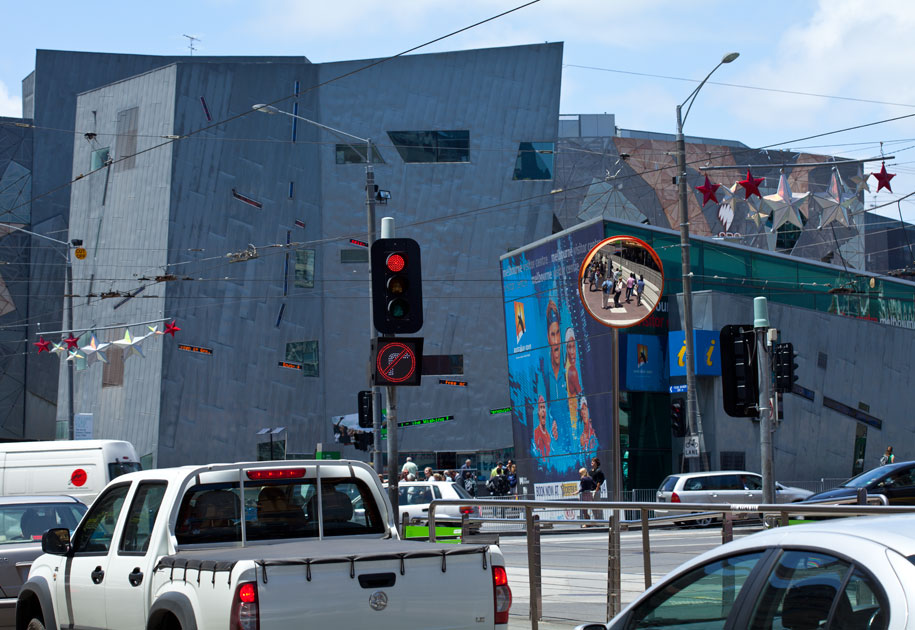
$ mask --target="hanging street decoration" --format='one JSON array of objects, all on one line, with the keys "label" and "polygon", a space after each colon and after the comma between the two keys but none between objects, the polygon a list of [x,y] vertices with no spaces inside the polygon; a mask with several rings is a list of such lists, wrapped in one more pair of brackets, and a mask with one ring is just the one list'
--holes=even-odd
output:
[{"label": "hanging street decoration", "polygon": [[126,359],[135,354],[141,357],[145,358],[140,345],[147,337],[147,335],[136,337],[131,337],[129,330],[127,330],[123,339],[113,341],[112,343],[125,351],[124,359]]},{"label": "hanging street decoration", "polygon": [[725,232],[730,231],[732,224],[737,213],[737,204],[740,200],[736,195],[738,184],[736,183],[729,188],[721,185],[718,192],[724,196],[719,202],[718,218],[724,228]]},{"label": "hanging street decoration", "polygon": [[811,197],[813,201],[821,210],[819,228],[824,227],[834,222],[838,223],[846,227],[850,227],[850,212],[859,202],[856,195],[849,195],[845,193],[846,188],[837,169],[833,168],[830,184],[825,194],[815,193]]},{"label": "hanging street decoration", "polygon": [[[62,331],[67,337],[62,337],[59,343],[44,339],[43,334],[39,334],[39,341],[32,344],[38,348],[38,354],[44,352],[57,354],[66,360],[75,362],[80,359],[85,359],[87,365],[97,361],[104,363],[110,363],[106,352],[112,347],[122,348],[124,359],[134,355],[145,358],[141,345],[146,339],[170,335],[174,338],[176,332],[182,330],[177,325],[175,319],[165,324],[165,330],[160,330],[158,325],[147,325],[148,333],[140,336],[132,336],[129,327],[147,324],[147,322],[139,322],[135,324],[127,324],[123,338],[108,342],[100,342],[95,331]],[[80,338],[86,345],[80,346]]]},{"label": "hanging street decoration", "polygon": [[863,191],[870,192],[870,189],[867,181],[870,176],[870,173],[861,173],[851,177],[850,180],[855,186],[855,194],[857,195]]},{"label": "hanging street decoration", "polygon": [[772,232],[776,231],[786,223],[790,223],[802,229],[804,225],[801,216],[802,212],[806,219],[807,211],[801,206],[810,193],[796,194],[792,192],[786,175],[781,173],[777,193],[773,195],[767,195],[762,198],[762,203],[769,212],[772,219]]},{"label": "hanging street decoration", "polygon": [[38,347],[38,354],[41,354],[41,352],[46,352],[50,353],[50,348],[51,342],[46,340],[41,336],[38,342],[32,344]]},{"label": "hanging street decoration", "polygon": [[69,351],[79,346],[78,342],[78,338],[74,337],[71,333],[68,337],[62,340],[67,344],[67,350]]},{"label": "hanging street decoration", "polygon": [[746,179],[737,182],[740,186],[744,188],[745,195],[745,199],[749,199],[754,194],[761,198],[762,196],[759,190],[759,185],[765,181],[765,178],[754,178],[748,168],[746,178]]},{"label": "hanging street decoration", "polygon": [[720,185],[711,183],[707,175],[706,174],[704,185],[695,187],[697,188],[695,189],[703,193],[703,207],[710,200],[714,201],[718,204],[718,200],[716,196],[716,192]]},{"label": "hanging street decoration", "polygon": [[761,196],[759,199],[755,200],[751,199],[747,199],[747,203],[749,207],[747,214],[747,218],[753,221],[757,228],[761,228],[769,216]]},{"label": "hanging street decoration", "polygon": [[882,188],[886,188],[889,192],[893,192],[890,185],[890,180],[897,175],[894,173],[889,173],[886,171],[885,162],[881,164],[881,169],[879,173],[872,173],[875,178],[878,182],[877,190],[874,192],[879,192]]},{"label": "hanging street decoration", "polygon": [[171,322],[166,324],[165,329],[161,334],[165,335],[166,334],[170,334],[174,338],[176,332],[182,330],[176,324],[174,320]]},{"label": "hanging street decoration", "polygon": [[88,345],[82,347],[81,349],[89,364],[96,360],[100,361],[107,364],[108,362],[106,351],[111,344],[106,342],[99,344],[95,334],[90,334],[90,340]]}]

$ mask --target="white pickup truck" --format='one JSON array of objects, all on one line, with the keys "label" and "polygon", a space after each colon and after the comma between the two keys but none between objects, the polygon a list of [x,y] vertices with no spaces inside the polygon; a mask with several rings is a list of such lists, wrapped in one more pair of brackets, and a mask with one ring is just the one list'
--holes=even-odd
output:
[{"label": "white pickup truck", "polygon": [[196,466],[135,472],[116,478],[101,492],[71,537],[67,529],[51,529],[43,535],[43,555],[34,562],[17,600],[16,630],[79,628],[133,630],[288,630],[293,628],[506,629],[511,599],[502,553],[496,546],[400,541],[385,494],[374,471],[361,462],[286,461]]}]

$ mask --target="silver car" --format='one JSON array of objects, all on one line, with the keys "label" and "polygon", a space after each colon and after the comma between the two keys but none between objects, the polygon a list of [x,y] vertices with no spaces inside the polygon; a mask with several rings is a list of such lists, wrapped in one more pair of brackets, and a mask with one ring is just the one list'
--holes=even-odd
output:
[{"label": "silver car", "polygon": [[[717,471],[673,474],[669,476],[663,481],[656,494],[656,502],[682,503],[758,504],[762,502],[762,476],[756,473],[737,470],[733,471]],[[801,488],[786,486],[776,481],[776,503],[790,503],[804,500],[813,493]],[[655,517],[674,516],[685,512],[676,511],[654,510]],[[692,522],[702,526],[708,525],[714,519],[710,518]]]},{"label": "silver car", "polygon": [[15,609],[19,589],[27,577],[33,560],[42,554],[41,537],[48,529],[65,527],[73,531],[87,509],[85,505],[73,497],[65,496],[6,496],[0,498],[0,571],[0,629],[15,628]]}]

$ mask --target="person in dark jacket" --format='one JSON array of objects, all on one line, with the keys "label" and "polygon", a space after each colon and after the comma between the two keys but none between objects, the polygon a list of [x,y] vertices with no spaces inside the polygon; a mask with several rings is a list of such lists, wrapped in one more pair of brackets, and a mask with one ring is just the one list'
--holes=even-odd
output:
[{"label": "person in dark jacket", "polygon": [[[596,486],[592,478],[588,473],[587,469],[583,467],[579,470],[580,480],[578,493],[582,502],[587,501],[591,501],[593,496],[593,492]],[[587,509],[582,509],[579,517],[583,520],[589,520],[590,516]],[[584,524],[580,527],[588,527],[588,524]]]}]

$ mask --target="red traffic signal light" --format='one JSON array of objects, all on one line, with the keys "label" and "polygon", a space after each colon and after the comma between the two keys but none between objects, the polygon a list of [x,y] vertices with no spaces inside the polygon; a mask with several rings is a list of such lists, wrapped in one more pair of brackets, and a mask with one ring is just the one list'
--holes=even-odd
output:
[{"label": "red traffic signal light", "polygon": [[411,333],[419,331],[423,323],[421,264],[420,248],[416,240],[404,238],[377,239],[372,245],[371,258],[373,322],[376,329],[384,335]]},{"label": "red traffic signal light", "polygon": [[390,272],[397,273],[403,270],[406,265],[406,259],[402,253],[393,253],[386,257],[385,266]]}]

